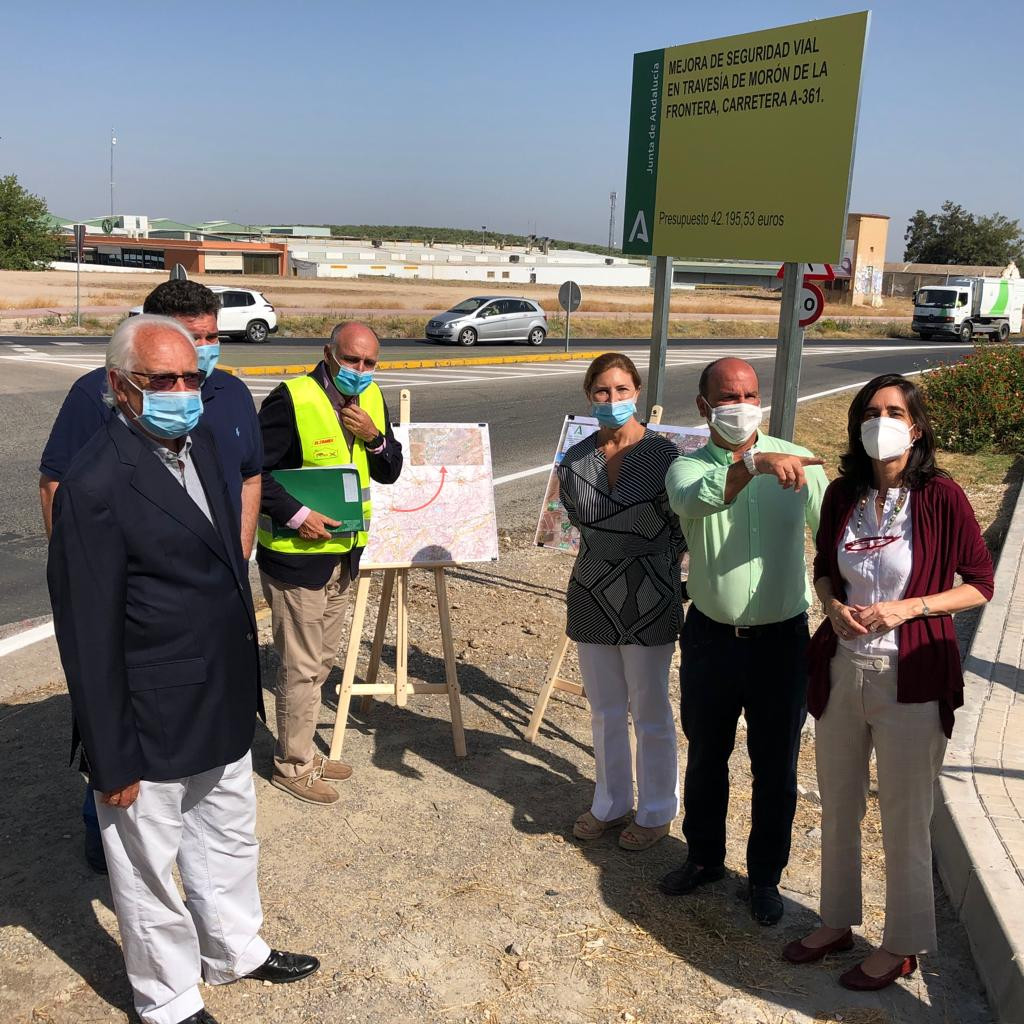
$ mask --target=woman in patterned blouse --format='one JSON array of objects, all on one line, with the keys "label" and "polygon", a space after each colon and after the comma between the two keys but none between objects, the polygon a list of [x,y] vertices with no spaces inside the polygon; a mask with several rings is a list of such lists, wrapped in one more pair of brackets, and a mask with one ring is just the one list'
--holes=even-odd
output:
[{"label": "woman in patterned blouse", "polygon": [[[682,598],[679,559],[685,546],[677,517],[669,508],[664,482],[667,469],[678,455],[675,445],[638,422],[635,413],[642,380],[630,358],[618,353],[605,353],[592,362],[583,385],[601,429],[567,450],[558,470],[561,499],[571,523],[581,532],[581,543],[567,590],[567,635],[577,643],[581,672],[591,711],[597,783],[591,808],[574,822],[573,834],[586,841],[624,824],[618,843],[623,849],[644,850],[667,834],[680,805],[675,722],[668,695],[668,673],[680,626]],[[628,727],[631,712],[635,729],[638,805],[633,818],[634,785]]]}]

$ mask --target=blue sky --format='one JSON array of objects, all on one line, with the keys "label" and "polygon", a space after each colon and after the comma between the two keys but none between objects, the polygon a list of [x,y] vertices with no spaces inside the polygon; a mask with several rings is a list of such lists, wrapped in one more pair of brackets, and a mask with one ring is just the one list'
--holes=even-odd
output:
[{"label": "blue sky", "polygon": [[[328,2],[324,0],[153,3],[92,1],[9,5],[4,14],[0,74],[0,174],[14,173],[58,214],[70,217],[102,216],[109,208],[108,130],[116,127],[116,211],[192,221],[220,217],[247,222],[382,222],[466,226],[600,242],[607,239],[609,191],[623,192],[632,53],[863,9],[859,4],[811,0],[615,3],[601,2]],[[851,209],[891,215],[889,259],[901,258],[904,224],[917,207],[933,211],[948,197],[977,212],[1024,218],[1024,144],[1020,66],[1024,13],[1021,0],[982,0],[973,4],[927,0],[883,0],[872,8]],[[814,174],[813,148],[808,148],[807,173]]]}]

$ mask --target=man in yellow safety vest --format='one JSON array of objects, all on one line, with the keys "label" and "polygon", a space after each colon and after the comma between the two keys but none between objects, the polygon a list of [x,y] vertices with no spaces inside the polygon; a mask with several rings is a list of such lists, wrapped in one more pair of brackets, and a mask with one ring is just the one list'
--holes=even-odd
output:
[{"label": "man in yellow safety vest", "polygon": [[[264,450],[263,485],[257,556],[264,596],[271,607],[274,643],[281,662],[276,687],[277,738],[271,784],[306,802],[324,805],[337,801],[338,793],[328,782],[342,781],[352,775],[350,766],[317,753],[314,744],[322,687],[333,666],[345,625],[349,582],[357,576],[360,555],[367,542],[371,519],[370,482],[392,484],[401,472],[404,453],[394,437],[382,392],[372,378],[379,356],[379,339],[365,323],[347,322],[335,327],[320,362],[309,374],[284,381],[264,401],[259,414]],[[276,469],[353,464],[360,470],[365,531],[333,534],[328,530],[339,522],[301,504],[271,474]],[[296,532],[275,537],[271,522]]]}]

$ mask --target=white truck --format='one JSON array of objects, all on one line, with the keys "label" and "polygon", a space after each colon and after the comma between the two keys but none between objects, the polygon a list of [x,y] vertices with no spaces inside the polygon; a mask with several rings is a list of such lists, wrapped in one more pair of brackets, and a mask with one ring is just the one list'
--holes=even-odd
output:
[{"label": "white truck", "polygon": [[935,335],[952,335],[967,343],[974,335],[987,334],[995,341],[1005,341],[1011,333],[1021,333],[1024,304],[1024,278],[956,278],[945,284],[924,287],[915,292],[912,328],[923,339],[929,339]]}]

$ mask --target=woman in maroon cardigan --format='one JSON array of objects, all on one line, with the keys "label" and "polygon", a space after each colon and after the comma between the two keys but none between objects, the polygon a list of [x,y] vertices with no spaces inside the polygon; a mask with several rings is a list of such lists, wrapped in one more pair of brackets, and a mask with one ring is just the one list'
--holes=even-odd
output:
[{"label": "woman in maroon cardigan", "polygon": [[[847,451],[824,497],[814,565],[815,589],[828,616],[811,640],[808,709],[815,718],[817,771],[822,804],[821,928],[785,947],[783,955],[793,963],[808,963],[853,945],[851,926],[862,923],[860,829],[867,803],[870,751],[875,750],[886,869],[886,915],[882,946],[838,980],[848,989],[877,990],[916,970],[916,956],[936,945],[930,833],[934,781],[940,769],[955,710],[962,704],[963,677],[951,614],[983,604],[993,593],[993,566],[972,509],[961,488],[936,466],[934,437],[917,387],[903,376],[890,374],[873,378],[856,396],[849,410]],[[955,572],[964,582],[954,586]]]}]

